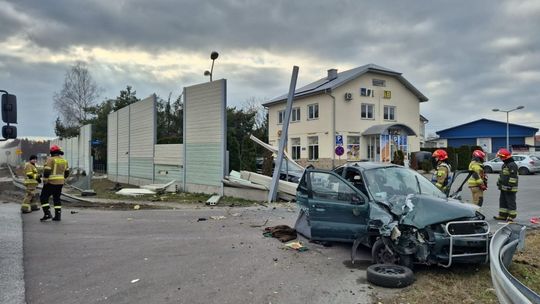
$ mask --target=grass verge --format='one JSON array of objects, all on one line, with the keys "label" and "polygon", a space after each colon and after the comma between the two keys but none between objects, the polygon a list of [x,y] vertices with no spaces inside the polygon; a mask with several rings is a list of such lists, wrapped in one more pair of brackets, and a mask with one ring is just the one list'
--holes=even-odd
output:
[{"label": "grass verge", "polygon": [[[203,204],[212,196],[207,194],[197,193],[187,193],[183,192],[177,193],[167,193],[160,195],[151,195],[131,196],[117,195],[113,189],[116,183],[110,181],[106,179],[97,179],[92,181],[92,187],[96,193],[96,198],[119,200],[144,201],[167,202],[197,205]],[[257,205],[259,203],[254,201],[230,197],[222,197],[217,206],[239,206],[237,207]],[[136,186],[125,184],[119,184],[123,188],[138,188]]]},{"label": "grass verge", "polygon": [[[448,269],[437,267],[419,267],[415,270],[416,282],[412,285],[397,292],[389,294],[384,291],[379,293],[373,300],[377,303],[391,304],[405,303],[498,303],[491,279],[489,264],[483,265],[455,265]],[[521,253],[516,252],[509,270],[516,278],[536,292],[540,292],[540,258],[537,254],[540,250],[540,229],[527,231],[525,251]]]}]

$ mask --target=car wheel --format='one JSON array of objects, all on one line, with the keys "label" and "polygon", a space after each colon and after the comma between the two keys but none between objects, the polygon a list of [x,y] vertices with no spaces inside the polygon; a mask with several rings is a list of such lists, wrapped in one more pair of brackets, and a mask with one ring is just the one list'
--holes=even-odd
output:
[{"label": "car wheel", "polygon": [[529,169],[525,167],[522,167],[518,169],[518,173],[521,175],[526,175],[530,174],[530,173]]},{"label": "car wheel", "polygon": [[367,280],[372,283],[379,286],[391,288],[402,288],[408,286],[414,282],[414,275],[411,269],[400,265],[375,264],[367,267]]},{"label": "car wheel", "polygon": [[405,266],[413,270],[413,259],[411,255],[399,255],[389,251],[381,238],[379,238],[374,244],[372,248],[372,262],[375,264],[393,264]]},{"label": "car wheel", "polygon": [[491,167],[489,166],[485,166],[484,168],[484,172],[487,173],[492,173],[493,171]]}]

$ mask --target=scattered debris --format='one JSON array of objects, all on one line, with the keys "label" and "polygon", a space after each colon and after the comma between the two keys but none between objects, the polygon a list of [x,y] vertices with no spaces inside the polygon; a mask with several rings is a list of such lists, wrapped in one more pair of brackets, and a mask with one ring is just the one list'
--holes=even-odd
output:
[{"label": "scattered debris", "polygon": [[256,228],[267,226],[265,225],[268,223],[269,219],[266,219],[264,223],[260,225],[253,224],[249,226],[251,227],[254,228]]},{"label": "scattered debris", "polygon": [[215,220],[219,220],[226,219],[226,217],[224,216],[210,216],[211,219]]},{"label": "scattered debris", "polygon": [[73,210],[72,209],[70,213],[72,214],[76,214],[79,212],[74,210]]},{"label": "scattered debris", "polygon": [[136,204],[138,205],[134,205],[133,209],[135,210],[139,210],[140,209],[140,205]]},{"label": "scattered debris", "polygon": [[284,248],[296,250],[300,252],[306,251],[309,250],[308,248],[303,245],[300,241],[295,241],[287,243],[284,246],[286,247]]},{"label": "scattered debris", "polygon": [[145,195],[154,195],[157,193],[155,192],[147,189],[135,188],[124,188],[119,191],[116,192],[117,195],[136,196]]},{"label": "scattered debris", "polygon": [[268,236],[273,237],[278,239],[282,242],[287,242],[293,240],[297,238],[297,234],[294,228],[292,228],[286,225],[277,225],[279,226],[269,227],[265,228],[265,233],[263,233],[264,236]]},{"label": "scattered debris", "polygon": [[218,195],[214,195],[210,197],[206,202],[207,205],[213,206],[217,205],[217,204],[221,198],[222,197]]},{"label": "scattered debris", "polygon": [[539,224],[540,222],[540,218],[538,217],[534,217],[530,219],[530,222],[533,224]]},{"label": "scattered debris", "polygon": [[203,217],[199,218],[198,218],[197,222],[206,221],[207,221],[207,218],[201,218]]},{"label": "scattered debris", "polygon": [[135,279],[131,281],[132,285],[134,283],[136,283],[141,279]]},{"label": "scattered debris", "polygon": [[166,192],[168,188],[176,182],[176,180],[173,180],[165,184],[152,184],[141,186],[142,189],[146,189],[152,191],[153,191],[156,193],[162,193]]},{"label": "scattered debris", "polygon": [[98,194],[92,189],[88,189],[86,190],[82,190],[81,192],[81,196],[85,197],[88,196],[95,196]]}]

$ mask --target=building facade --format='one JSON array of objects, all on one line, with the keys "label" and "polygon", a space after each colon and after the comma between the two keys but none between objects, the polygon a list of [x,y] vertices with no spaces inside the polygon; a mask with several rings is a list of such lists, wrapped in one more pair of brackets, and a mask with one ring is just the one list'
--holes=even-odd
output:
[{"label": "building facade", "polygon": [[[287,148],[289,154],[302,165],[312,164],[320,168],[330,168],[350,160],[365,160],[390,162],[395,151],[402,150],[406,156],[408,152],[420,150],[420,103],[429,100],[398,72],[372,64],[361,67],[339,73],[334,69],[328,70],[328,76],[296,90],[288,133]],[[276,146],[281,135],[285,113],[287,95],[283,95],[264,104],[269,114],[269,144]],[[338,146],[342,146],[343,154],[339,150]]]},{"label": "building facade", "polygon": [[[506,148],[507,123],[503,122],[486,119],[481,119],[435,132],[439,137],[436,141],[438,147],[459,147],[464,145],[473,146],[481,146],[486,153],[496,153],[499,148]],[[513,124],[508,125],[509,142],[510,148],[516,151],[520,151],[534,149],[535,143],[535,135],[539,129],[521,125]]]}]

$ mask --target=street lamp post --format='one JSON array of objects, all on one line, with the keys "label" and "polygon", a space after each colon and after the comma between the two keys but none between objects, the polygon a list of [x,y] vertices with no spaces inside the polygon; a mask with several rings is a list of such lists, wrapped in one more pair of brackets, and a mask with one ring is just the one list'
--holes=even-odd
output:
[{"label": "street lamp post", "polygon": [[509,141],[509,113],[514,111],[519,110],[524,108],[524,106],[518,106],[518,107],[508,110],[502,110],[497,108],[493,109],[492,110],[492,111],[497,112],[505,112],[507,117],[506,130],[506,149],[509,150],[510,150]]},{"label": "street lamp post", "polygon": [[204,73],[205,76],[210,76],[210,82],[212,82],[213,69],[214,65],[214,61],[218,58],[219,54],[218,52],[214,51],[213,51],[210,56],[210,57],[212,60],[212,64],[211,69],[210,71],[206,70]]}]

